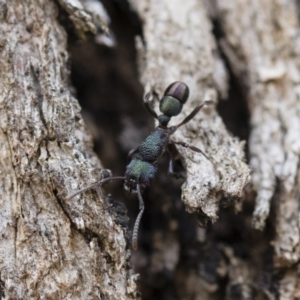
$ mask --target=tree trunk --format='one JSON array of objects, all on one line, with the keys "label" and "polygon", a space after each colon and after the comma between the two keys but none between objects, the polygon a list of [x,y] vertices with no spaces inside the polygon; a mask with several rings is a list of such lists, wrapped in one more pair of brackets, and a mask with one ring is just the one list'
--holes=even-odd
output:
[{"label": "tree trunk", "polygon": [[135,299],[135,290],[134,275],[130,275],[124,229],[116,222],[117,218],[104,196],[91,193],[67,200],[67,195],[101,177],[98,171],[101,166],[92,151],[91,138],[85,128],[80,115],[80,109],[76,99],[72,96],[68,83],[69,72],[67,66],[68,57],[65,31],[58,22],[59,9],[66,9],[78,32],[82,33],[96,28],[91,16],[78,1],[60,1],[62,8],[52,1],[42,0],[40,1],[1,1],[1,138],[1,242],[0,246],[1,260],[1,293],[3,299]]},{"label": "tree trunk", "polygon": [[[98,0],[18,1],[1,0],[0,5],[0,68],[1,72],[0,85],[0,165],[0,233],[0,294],[3,299],[138,299],[140,290],[144,299],[300,299],[299,266],[299,163],[300,145],[298,138],[300,130],[299,107],[299,7],[295,0],[159,1],[149,0],[103,1],[108,14]],[[141,143],[155,125],[142,109],[143,92],[153,89],[161,96],[168,85],[180,79],[190,87],[190,97],[179,116],[172,119],[171,125],[179,124],[203,99],[213,101],[186,125],[177,130],[172,139],[199,147],[209,158],[177,145],[177,168],[186,174],[183,181],[168,179],[166,161],[162,160],[159,174],[143,195],[146,207],[139,234],[139,251],[132,253],[130,247],[131,228],[137,213],[138,199],[125,202],[131,219],[129,225],[123,203],[125,197],[121,184],[106,188],[96,187],[72,198],[68,196],[109,174],[102,166],[112,169],[114,176],[123,176],[126,164],[126,153]],[[101,164],[93,151],[90,131],[93,136],[96,151],[101,159]],[[77,96],[84,110],[81,117]],[[71,52],[71,73],[69,67],[69,52]],[[159,103],[153,103],[157,112]],[[82,115],[89,129],[83,124]],[[181,200],[179,187],[182,183]]]}]

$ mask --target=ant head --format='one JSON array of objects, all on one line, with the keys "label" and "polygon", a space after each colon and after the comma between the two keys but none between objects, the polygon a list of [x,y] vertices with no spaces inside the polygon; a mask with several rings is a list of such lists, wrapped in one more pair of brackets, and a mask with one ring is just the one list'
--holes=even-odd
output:
[{"label": "ant head", "polygon": [[130,196],[134,194],[135,192],[137,181],[135,177],[131,176],[126,176],[125,179],[123,186],[125,191],[127,195],[131,195]]},{"label": "ant head", "polygon": [[189,96],[189,89],[187,85],[184,83],[179,81],[173,83],[166,89],[163,97],[160,101],[160,111],[163,113],[158,118],[159,121],[162,126],[166,126],[172,117],[176,116],[181,112],[183,105],[187,100]]}]

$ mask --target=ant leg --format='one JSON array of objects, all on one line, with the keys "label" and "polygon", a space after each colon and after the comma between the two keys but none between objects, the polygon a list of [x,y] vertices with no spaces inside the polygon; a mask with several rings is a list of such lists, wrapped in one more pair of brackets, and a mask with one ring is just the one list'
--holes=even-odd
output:
[{"label": "ant leg", "polygon": [[140,188],[140,184],[137,184],[137,193],[139,201],[139,207],[140,211],[135,222],[132,237],[132,247],[135,251],[138,249],[138,245],[137,243],[139,226],[144,210],[144,202],[141,193]]},{"label": "ant leg", "polygon": [[178,142],[172,141],[173,144],[176,144],[186,148],[188,148],[196,152],[201,153],[204,157],[205,155],[205,158],[211,161],[209,157],[200,149],[192,145],[190,145],[184,142]]},{"label": "ant leg", "polygon": [[131,158],[133,154],[135,154],[138,150],[139,147],[137,147],[135,148],[130,150],[128,154],[128,158]]},{"label": "ant leg", "polygon": [[169,174],[172,176],[176,177],[177,174],[174,172],[174,160],[172,156],[171,155],[170,153],[170,158],[169,162],[168,173]]},{"label": "ant leg", "polygon": [[106,182],[113,180],[118,179],[124,180],[126,178],[124,177],[108,177],[110,178],[105,178],[98,181],[92,184],[87,187],[80,190],[79,190],[73,194],[67,197],[66,199],[69,200],[77,195],[82,193],[83,192],[92,188],[99,185],[100,186]]},{"label": "ant leg", "polygon": [[183,147],[188,148],[196,152],[200,153],[208,160],[212,163],[215,173],[219,175],[220,177],[221,175],[221,174],[217,168],[215,163],[200,149],[192,145],[190,145],[184,142],[179,142],[171,141],[172,144],[175,144],[183,146]]},{"label": "ant leg", "polygon": [[143,102],[146,109],[153,117],[157,119],[158,118],[157,114],[152,107],[150,103],[150,97],[152,96],[155,100],[159,101],[159,97],[157,93],[152,89],[151,91],[146,94],[144,98],[144,102]]},{"label": "ant leg", "polygon": [[177,179],[181,178],[185,178],[186,177],[181,174],[174,172],[174,158],[172,153],[170,149],[168,148],[167,150],[170,156],[168,171],[168,174],[172,176]]},{"label": "ant leg", "polygon": [[192,119],[193,119],[196,114],[202,109],[204,105],[212,103],[212,101],[208,100],[206,101],[205,101],[201,103],[186,117],[182,122],[175,126],[173,126],[177,129],[183,125],[187,123]]}]

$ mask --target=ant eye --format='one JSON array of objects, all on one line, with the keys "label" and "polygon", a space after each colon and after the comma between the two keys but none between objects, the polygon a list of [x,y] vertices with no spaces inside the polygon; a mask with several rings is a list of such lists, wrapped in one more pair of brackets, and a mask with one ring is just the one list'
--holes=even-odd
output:
[{"label": "ant eye", "polygon": [[185,83],[178,81],[179,82],[175,82],[168,86],[168,87],[165,91],[164,96],[170,96],[176,99],[182,103],[183,104],[187,102],[189,95],[189,89],[187,85]]}]

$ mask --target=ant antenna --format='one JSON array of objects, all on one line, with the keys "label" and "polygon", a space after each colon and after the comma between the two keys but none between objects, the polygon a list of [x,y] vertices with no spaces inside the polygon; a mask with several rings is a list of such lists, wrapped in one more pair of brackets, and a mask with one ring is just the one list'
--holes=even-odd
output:
[{"label": "ant antenna", "polygon": [[150,99],[152,96],[152,99],[159,101],[159,97],[157,93],[155,92],[153,88],[152,89],[152,90],[145,95],[143,103],[146,109],[153,117],[157,119],[159,117],[153,108],[150,103],[151,100]]},{"label": "ant antenna", "polygon": [[175,126],[173,126],[177,129],[183,125],[187,123],[192,119],[193,119],[196,114],[202,109],[204,105],[213,103],[213,101],[209,100],[207,100],[201,103],[186,117],[182,122]]},{"label": "ant antenna", "polygon": [[138,249],[138,245],[137,241],[138,235],[139,226],[144,210],[144,202],[141,193],[140,188],[140,184],[137,184],[137,193],[139,201],[139,207],[140,211],[135,222],[132,237],[132,247],[135,251]]},{"label": "ant antenna", "polygon": [[79,190],[70,196],[69,196],[65,199],[69,200],[76,196],[76,195],[80,194],[85,191],[90,189],[98,185],[101,186],[106,182],[113,180],[118,179],[124,180],[126,178],[124,177],[108,177],[110,178],[105,178],[98,181],[92,184],[87,187],[83,188],[84,189]]}]

